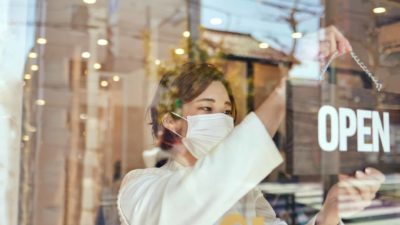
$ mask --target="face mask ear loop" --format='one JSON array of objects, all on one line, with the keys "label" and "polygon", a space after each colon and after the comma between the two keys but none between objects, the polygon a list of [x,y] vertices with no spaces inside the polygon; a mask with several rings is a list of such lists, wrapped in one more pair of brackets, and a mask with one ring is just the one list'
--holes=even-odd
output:
[{"label": "face mask ear loop", "polygon": [[183,136],[182,136],[176,132],[167,128],[165,129],[167,129],[175,134],[181,138],[183,138]]},{"label": "face mask ear loop", "polygon": [[187,119],[178,114],[174,112],[169,112],[172,114],[186,121],[187,121]]}]

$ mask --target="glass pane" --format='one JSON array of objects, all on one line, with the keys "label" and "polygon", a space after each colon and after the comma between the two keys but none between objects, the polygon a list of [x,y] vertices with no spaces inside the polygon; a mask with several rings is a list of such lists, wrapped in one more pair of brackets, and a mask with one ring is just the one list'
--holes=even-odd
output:
[{"label": "glass pane", "polygon": [[400,134],[400,92],[399,61],[400,3],[396,1],[355,0],[349,1],[292,0],[288,1],[268,0],[151,0],[147,1],[119,0],[3,0],[0,4],[0,154],[0,197],[0,224],[20,225],[73,224],[144,224],[148,225],[165,224],[315,224],[337,223],[356,224],[398,224],[400,220],[399,196]]}]

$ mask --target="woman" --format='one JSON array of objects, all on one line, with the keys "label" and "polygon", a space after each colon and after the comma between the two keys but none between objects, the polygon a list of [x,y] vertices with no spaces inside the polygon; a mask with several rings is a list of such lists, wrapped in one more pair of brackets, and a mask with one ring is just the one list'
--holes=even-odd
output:
[{"label": "woman", "polygon": [[[277,130],[283,118],[285,98],[284,79],[257,110],[248,114],[238,126],[234,127],[236,113],[235,102],[230,88],[222,73],[210,64],[185,64],[177,74],[167,74],[162,78],[151,108],[151,112],[153,133],[157,136],[161,149],[168,151],[173,155],[171,160],[161,168],[151,168],[132,171],[126,175],[121,186],[118,201],[118,209],[123,223],[127,225],[195,225],[234,224],[226,222],[239,213],[250,224],[287,224],[277,218],[271,206],[255,186],[281,163],[282,159],[271,138]],[[357,210],[363,209],[374,196],[380,185],[380,180],[366,190],[349,185],[337,185],[330,190],[321,211],[310,220],[309,224],[340,224],[338,194],[346,194],[351,201],[360,200],[367,203],[359,206]],[[349,184],[356,181],[381,179],[381,173],[370,168],[365,172],[358,171],[357,176],[344,178]],[[339,50],[348,51],[347,47]]]}]

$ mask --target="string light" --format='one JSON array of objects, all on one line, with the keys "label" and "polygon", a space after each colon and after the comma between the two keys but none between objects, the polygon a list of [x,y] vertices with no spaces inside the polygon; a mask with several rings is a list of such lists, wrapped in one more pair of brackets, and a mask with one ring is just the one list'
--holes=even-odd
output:
[{"label": "string light", "polygon": [[184,49],[180,48],[176,48],[178,49],[175,49],[175,54],[179,55],[183,55],[185,53]]},{"label": "string light", "polygon": [[95,4],[96,2],[96,0],[83,0],[84,3],[89,4]]},{"label": "string light", "polygon": [[222,24],[222,19],[217,17],[210,19],[210,23],[213,25],[218,25]]},{"label": "string light", "polygon": [[24,77],[25,80],[30,80],[31,78],[31,74],[25,74]]},{"label": "string light", "polygon": [[102,65],[99,63],[95,63],[93,66],[94,69],[98,70],[102,68]]},{"label": "string light", "polygon": [[298,39],[300,38],[304,35],[300,32],[293,32],[291,36],[293,37],[291,38]]},{"label": "string light", "polygon": [[38,38],[37,41],[37,43],[43,45],[47,43],[47,39],[43,38]]},{"label": "string light", "polygon": [[376,7],[373,9],[373,13],[378,14],[385,13],[386,11],[387,10],[383,7]]},{"label": "string light", "polygon": [[259,48],[264,49],[269,48],[269,44],[262,42],[263,43],[259,43]]},{"label": "string light", "polygon": [[37,53],[33,52],[30,52],[28,55],[28,57],[33,59],[37,58]]},{"label": "string light", "polygon": [[120,81],[120,77],[116,75],[114,76],[113,77],[113,81],[117,82]]},{"label": "string light", "polygon": [[44,106],[46,103],[46,101],[42,99],[37,99],[35,103],[36,103],[36,105],[40,106]]},{"label": "string light", "polygon": [[38,71],[39,70],[39,66],[34,64],[35,65],[31,65],[31,70],[34,71]]},{"label": "string light", "polygon": [[97,42],[97,44],[101,46],[105,46],[108,45],[108,40],[104,39],[98,39]]},{"label": "string light", "polygon": [[27,135],[23,135],[22,140],[25,141],[29,141],[30,139],[31,138]]},{"label": "string light", "polygon": [[184,31],[182,34],[183,36],[187,38],[190,37],[190,32],[188,31]]},{"label": "string light", "polygon": [[87,115],[85,114],[80,114],[80,119],[85,120],[87,119]]},{"label": "string light", "polygon": [[81,56],[83,58],[87,58],[85,59],[90,58],[91,54],[88,52],[86,51],[82,53]]},{"label": "string light", "polygon": [[108,82],[104,80],[102,81],[101,81],[100,85],[103,87],[107,87],[108,86]]}]

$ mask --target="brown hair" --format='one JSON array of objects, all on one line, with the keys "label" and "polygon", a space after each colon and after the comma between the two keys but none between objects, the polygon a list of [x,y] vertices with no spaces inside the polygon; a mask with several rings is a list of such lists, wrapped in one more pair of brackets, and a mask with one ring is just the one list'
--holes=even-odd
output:
[{"label": "brown hair", "polygon": [[[161,118],[165,113],[176,112],[181,115],[180,110],[183,104],[191,101],[201,94],[213,81],[220,81],[226,89],[230,100],[232,104],[232,114],[235,120],[236,116],[236,108],[234,98],[229,84],[224,77],[223,73],[218,70],[215,66],[205,63],[195,64],[197,63],[186,63],[179,68],[177,72],[169,72],[163,75],[160,82],[150,108],[152,130],[153,134],[157,139],[159,147],[164,150],[169,150],[179,138],[176,134],[163,127]],[[173,118],[178,119],[172,114],[171,114]]]}]

